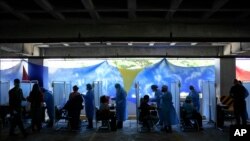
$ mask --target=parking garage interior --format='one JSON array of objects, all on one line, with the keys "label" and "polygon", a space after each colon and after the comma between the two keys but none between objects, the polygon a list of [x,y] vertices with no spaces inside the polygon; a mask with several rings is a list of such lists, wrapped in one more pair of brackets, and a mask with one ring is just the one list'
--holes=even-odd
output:
[{"label": "parking garage interior", "polygon": [[[66,102],[69,94],[72,90],[72,85],[78,85],[80,93],[86,94],[85,85],[90,83],[96,86],[95,95],[95,103],[97,104],[101,95],[115,96],[114,83],[120,83],[127,92],[128,117],[122,130],[99,132],[97,126],[92,130],[85,130],[87,124],[85,110],[81,110],[81,131],[72,131],[67,128],[67,120],[60,122],[52,128],[47,128],[44,123],[40,133],[33,133],[30,128],[30,119],[25,119],[25,127],[29,135],[26,139],[20,135],[13,137],[8,137],[10,125],[7,114],[1,122],[0,140],[88,140],[92,141],[107,140],[129,140],[171,140],[175,141],[184,140],[218,140],[225,141],[229,140],[229,126],[235,124],[235,119],[231,117],[224,119],[223,126],[218,122],[218,110],[216,106],[224,102],[221,98],[228,97],[232,82],[236,78],[242,81],[246,89],[250,90],[250,70],[249,66],[250,46],[250,7],[246,1],[240,0],[138,0],[26,0],[19,1],[11,0],[0,0],[0,79],[1,83],[0,106],[8,106],[8,90],[12,88],[14,79],[19,78],[23,84],[23,89],[27,97],[32,85],[36,82],[53,93],[55,103],[60,105]],[[183,132],[178,124],[173,127],[173,133],[166,133],[157,128],[151,132],[140,132],[140,127],[137,123],[138,99],[146,94],[153,98],[153,93],[150,88],[151,84],[156,84],[160,87],[164,85],[168,85],[173,96],[173,103],[179,117],[179,110],[189,92],[188,86],[193,84],[199,93],[201,107],[200,112],[203,119],[204,130]],[[246,106],[250,114],[250,101],[249,96],[246,100]],[[232,105],[227,111],[233,115]]]}]

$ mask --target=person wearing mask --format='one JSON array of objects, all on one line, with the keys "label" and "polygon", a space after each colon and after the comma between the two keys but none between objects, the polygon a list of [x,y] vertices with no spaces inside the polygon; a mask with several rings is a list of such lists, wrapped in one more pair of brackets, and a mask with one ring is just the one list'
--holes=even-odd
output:
[{"label": "person wearing mask", "polygon": [[54,101],[53,97],[52,92],[51,92],[44,88],[40,88],[42,89],[42,92],[44,96],[44,101],[46,104],[47,113],[49,118],[49,121],[47,127],[53,127],[54,119]]},{"label": "person wearing mask", "polygon": [[83,95],[85,103],[85,108],[86,116],[88,120],[88,124],[87,129],[92,129],[93,127],[93,120],[95,107],[94,102],[94,92],[93,92],[91,84],[87,84],[86,87],[87,91],[86,95]]},{"label": "person wearing mask", "polygon": [[155,102],[156,102],[158,115],[159,115],[159,125],[163,125],[163,120],[162,122],[163,118],[162,120],[163,116],[162,118],[162,112],[160,108],[160,104],[161,100],[162,92],[159,90],[157,85],[152,85],[151,88],[154,93],[154,98],[150,101]]},{"label": "person wearing mask", "polygon": [[123,128],[123,121],[125,121],[127,117],[126,106],[127,99],[126,101],[127,94],[126,91],[122,88],[120,84],[116,83],[115,86],[116,92],[116,96],[115,101],[116,99],[116,114],[118,122],[117,123],[117,129],[119,129]]},{"label": "person wearing mask", "polygon": [[40,130],[42,126],[42,111],[43,99],[43,95],[38,84],[34,84],[32,90],[29,95],[27,99],[31,104],[31,110],[32,124],[31,122],[32,126],[32,130],[33,132],[37,130],[37,131],[41,131]]},{"label": "person wearing mask", "polygon": [[246,94],[246,89],[241,85],[237,79],[234,79],[233,81],[234,85],[231,87],[230,92],[230,96],[232,97],[233,101],[234,114],[236,119],[236,124],[239,125],[241,124],[241,120],[242,121],[242,125],[246,125],[247,124],[246,115],[246,100],[245,102]]},{"label": "person wearing mask", "polygon": [[199,94],[192,85],[189,87],[190,91],[189,95],[192,99],[192,101],[194,106],[198,113],[200,110],[200,105]]},{"label": "person wearing mask", "polygon": [[19,79],[15,79],[14,82],[14,89],[13,87],[10,91],[9,89],[9,105],[11,117],[11,122],[9,134],[11,136],[15,135],[14,132],[14,131],[17,125],[18,126],[25,138],[26,136],[27,138],[27,133],[24,128],[24,126],[22,120],[22,109],[21,102],[27,100],[23,97],[23,93],[21,88],[20,87],[20,81]]},{"label": "person wearing mask", "polygon": [[68,111],[68,115],[71,129],[74,130],[79,130],[80,128],[80,115],[81,111],[83,108],[82,104],[83,100],[82,97],[78,91],[79,88],[75,85],[74,87],[73,85],[73,91],[74,92],[70,93],[69,99],[65,105],[64,105],[63,109],[66,109]]},{"label": "person wearing mask", "polygon": [[173,105],[172,99],[172,95],[171,92],[168,91],[168,87],[165,85],[163,85],[162,88],[162,93],[161,104],[160,109],[161,107],[164,128],[166,131],[167,132],[172,132],[172,125],[175,125],[179,123],[178,117],[175,109]]}]

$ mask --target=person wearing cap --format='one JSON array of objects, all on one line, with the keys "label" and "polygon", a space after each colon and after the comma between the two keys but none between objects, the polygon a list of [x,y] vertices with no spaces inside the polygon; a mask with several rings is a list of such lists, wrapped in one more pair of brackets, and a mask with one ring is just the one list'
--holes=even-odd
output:
[{"label": "person wearing cap", "polygon": [[73,86],[73,92],[69,94],[69,99],[65,105],[64,105],[63,109],[66,109],[68,112],[70,126],[72,130],[79,130],[80,126],[79,127],[80,121],[80,115],[81,111],[83,108],[82,104],[83,100],[82,97],[78,91],[78,87],[76,86],[77,85]]},{"label": "person wearing cap", "polygon": [[9,89],[9,105],[11,117],[11,122],[9,134],[11,136],[15,135],[14,130],[17,125],[23,134],[25,138],[27,135],[26,131],[25,131],[22,119],[22,109],[21,102],[26,100],[23,95],[22,89],[20,87],[20,81],[19,79],[15,79],[14,82],[14,89],[13,87],[10,91]]},{"label": "person wearing cap", "polygon": [[192,98],[192,101],[194,106],[198,113],[200,110],[200,105],[199,94],[191,84],[189,88],[190,90],[189,96],[193,97]]},{"label": "person wearing cap", "polygon": [[87,84],[86,87],[87,92],[86,95],[83,95],[85,103],[85,110],[86,116],[88,120],[88,124],[87,129],[91,129],[93,128],[93,124],[94,110],[95,105],[94,104],[94,92],[93,92],[91,84]]},{"label": "person wearing cap", "polygon": [[127,104],[126,106],[127,100],[126,101],[127,93],[123,88],[122,88],[120,84],[116,83],[115,85],[116,93],[116,99],[115,97],[116,103],[116,111],[117,121],[118,119],[117,124],[117,129],[119,129],[123,128],[123,122],[126,120],[127,116],[126,108]]},{"label": "person wearing cap", "polygon": [[163,124],[162,117],[162,112],[160,108],[160,104],[161,100],[162,92],[159,90],[157,85],[151,85],[151,88],[154,93],[154,98],[150,100],[153,102],[156,102],[158,115],[159,115],[159,125],[162,125]]},{"label": "person wearing cap", "polygon": [[164,129],[168,132],[172,132],[172,127],[170,126],[178,124],[179,122],[177,114],[175,109],[173,105],[172,99],[172,95],[171,92],[168,91],[168,88],[165,84],[164,86],[163,84],[162,89],[161,105],[160,108],[161,108],[164,128],[162,129]]}]

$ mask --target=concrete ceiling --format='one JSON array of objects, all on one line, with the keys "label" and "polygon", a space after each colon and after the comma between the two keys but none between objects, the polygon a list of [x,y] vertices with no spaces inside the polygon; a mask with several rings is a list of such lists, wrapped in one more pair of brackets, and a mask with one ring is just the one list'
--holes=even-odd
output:
[{"label": "concrete ceiling", "polygon": [[[16,57],[29,56],[52,57],[100,57],[139,56],[157,56],[161,57],[166,56],[193,56],[202,57],[217,56],[221,57],[230,56],[249,56],[248,49],[250,38],[250,6],[247,1],[243,0],[0,0],[0,41],[1,45],[0,52],[0,57],[8,57],[12,56]],[[177,43],[172,46],[171,43]],[[198,43],[193,45],[190,43]],[[20,47],[12,47],[16,45]]]},{"label": "concrete ceiling", "polygon": [[235,22],[235,20],[246,21],[250,21],[250,6],[247,1],[243,0],[23,0],[19,1],[15,0],[0,0],[0,17],[4,20],[21,20],[25,21],[46,20],[55,20],[64,21],[76,19],[77,20],[91,21],[97,23],[108,19],[111,23],[114,19],[118,19],[126,21],[138,21],[142,20],[147,21],[157,20],[172,21],[182,21],[187,20],[195,22],[219,22],[228,21]]}]

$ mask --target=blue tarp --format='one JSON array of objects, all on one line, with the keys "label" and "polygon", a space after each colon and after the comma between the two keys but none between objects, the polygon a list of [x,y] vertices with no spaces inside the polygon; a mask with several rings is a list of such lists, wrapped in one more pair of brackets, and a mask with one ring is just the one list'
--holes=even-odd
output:
[{"label": "blue tarp", "polygon": [[[162,59],[161,61],[157,63],[147,67],[138,74],[133,83],[139,82],[140,84],[140,94],[143,95],[147,94],[151,96],[152,98],[153,94],[151,90],[151,85],[155,84],[159,86],[159,88],[163,85],[168,85],[170,89],[170,83],[175,82],[180,82],[181,86],[180,88],[180,92],[183,92],[188,93],[189,91],[189,85],[193,85],[199,92],[201,89],[201,84],[202,80],[206,80],[213,81],[215,80],[215,70],[214,66],[198,67],[184,67],[176,66],[170,63],[165,59]],[[135,88],[133,87],[132,86],[129,92],[129,97],[132,98],[132,96],[135,92]]]},{"label": "blue tarp", "polygon": [[[157,63],[147,67],[138,74],[134,80],[133,84],[136,82],[140,82],[140,91],[141,95],[148,94],[152,96],[152,92],[150,87],[153,83],[160,87],[163,85],[167,85],[170,87],[171,82],[181,82],[180,92],[189,92],[189,85],[193,85],[199,92],[201,89],[201,84],[202,80],[215,81],[215,70],[214,66],[198,67],[182,67],[176,66],[170,63],[166,59],[162,59],[161,61]],[[62,81],[71,82],[72,86],[77,85],[80,87],[79,92],[85,93],[86,91],[85,85],[88,83],[93,83],[93,81],[102,81],[103,87],[103,94],[113,96],[115,96],[115,89],[114,87],[115,83],[120,83],[123,87],[123,79],[121,74],[117,68],[113,66],[109,65],[107,61],[105,61],[99,64],[87,67],[77,68],[52,68],[53,71],[49,71],[48,78],[49,76],[48,82],[45,78],[43,84],[50,83],[50,87],[52,81]],[[23,61],[15,66],[9,69],[5,70],[1,70],[2,81],[12,81],[16,78],[22,78],[22,63],[28,63]],[[131,96],[135,94],[135,90],[134,85],[132,85],[128,93],[128,100],[136,100]],[[29,67],[32,67],[36,69],[40,69],[47,70],[47,67],[38,67],[33,64],[29,64]],[[42,78],[42,76],[36,76],[36,78]],[[44,71],[41,75],[45,76]],[[34,74],[39,75],[38,73],[34,73]],[[33,73],[31,75],[33,78]]]},{"label": "blue tarp", "polygon": [[79,88],[79,92],[83,92],[86,93],[86,84],[88,83],[92,84],[95,81],[102,81],[103,87],[103,94],[113,96],[115,96],[115,89],[114,87],[115,83],[119,83],[123,86],[123,80],[121,75],[118,69],[108,64],[109,63],[105,61],[101,63],[93,66],[92,66],[80,68],[59,68],[55,70],[57,71],[50,72],[49,77],[49,82],[56,81],[71,81],[72,86],[77,84]]}]

